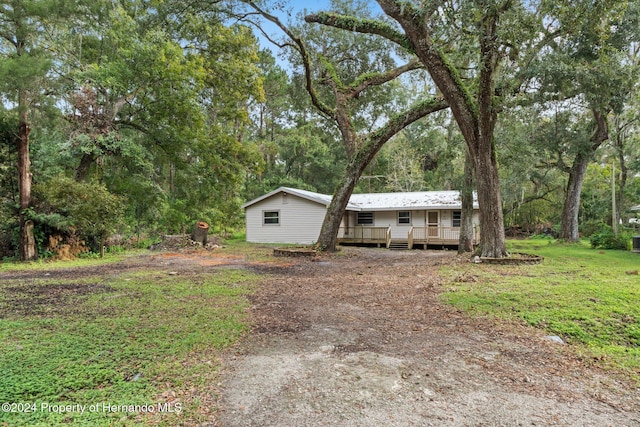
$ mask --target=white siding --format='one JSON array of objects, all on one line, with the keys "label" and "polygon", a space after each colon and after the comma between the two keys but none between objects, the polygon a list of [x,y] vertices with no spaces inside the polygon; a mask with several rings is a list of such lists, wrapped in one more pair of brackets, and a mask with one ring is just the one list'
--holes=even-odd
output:
[{"label": "white siding", "polygon": [[[326,211],[326,206],[299,197],[292,194],[288,194],[285,201],[281,192],[245,208],[246,218],[246,238],[247,242],[268,243],[286,243],[311,244],[317,240]],[[279,211],[279,225],[263,225],[263,211]]]},{"label": "white siding", "polygon": [[374,213],[374,222],[373,226],[378,227],[386,227],[391,226],[392,238],[397,238],[401,237],[402,233],[395,230],[396,226],[396,211],[378,211]]},{"label": "white siding", "polygon": [[420,211],[411,211],[411,224],[398,224],[398,211],[378,211],[374,213],[374,226],[379,227],[391,227],[391,237],[394,239],[408,239],[408,233],[413,225],[419,225],[423,226],[424,222],[424,214]]},{"label": "white siding", "polygon": [[441,211],[440,212],[440,226],[445,227],[452,227],[453,225],[453,216],[452,211],[448,210],[443,210]]},{"label": "white siding", "polygon": [[[427,212],[434,212],[435,211],[439,213],[439,226],[444,227],[452,227],[453,221],[453,210],[415,210],[411,212],[411,225],[398,224],[397,219],[397,211],[378,211],[374,212],[374,226],[379,227],[384,227],[391,226],[391,234],[393,239],[406,239],[412,226],[419,227],[425,227],[426,223]],[[479,213],[474,211],[472,222],[478,231],[479,229]]]}]

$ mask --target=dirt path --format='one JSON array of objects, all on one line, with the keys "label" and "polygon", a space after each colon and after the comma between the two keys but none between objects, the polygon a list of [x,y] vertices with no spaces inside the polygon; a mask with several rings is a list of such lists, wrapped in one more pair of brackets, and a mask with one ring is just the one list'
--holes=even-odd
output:
[{"label": "dirt path", "polygon": [[260,267],[268,276],[253,301],[254,331],[238,349],[227,357],[220,386],[222,391],[220,425],[225,426],[554,426],[640,426],[640,391],[599,372],[574,356],[568,348],[546,340],[541,332],[518,326],[499,326],[485,319],[475,320],[437,301],[440,284],[436,273],[440,264],[456,262],[451,252],[417,251],[394,252],[383,250],[349,248],[338,255],[319,262],[298,259],[289,267]]}]

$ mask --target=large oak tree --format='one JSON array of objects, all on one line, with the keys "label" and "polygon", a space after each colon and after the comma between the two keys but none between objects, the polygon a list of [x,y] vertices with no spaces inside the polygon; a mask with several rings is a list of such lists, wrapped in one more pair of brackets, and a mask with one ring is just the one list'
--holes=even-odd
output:
[{"label": "large oak tree", "polygon": [[[579,242],[579,215],[582,188],[588,166],[594,159],[595,153],[609,137],[610,117],[612,113],[620,114],[637,84],[637,64],[627,52],[640,41],[638,21],[639,3],[632,1],[581,3],[579,7],[559,10],[556,14],[559,23],[571,30],[556,39],[546,56],[538,58],[532,67],[532,77],[536,79],[537,89],[536,98],[557,111],[554,125],[556,138],[548,138],[544,145],[555,153],[555,165],[568,175],[560,227],[560,238],[570,242]],[[570,128],[585,122],[581,117],[589,117],[586,132],[570,132]],[[569,117],[564,129],[558,130],[560,116]]]},{"label": "large oak tree", "polygon": [[[363,69],[362,64],[356,73],[340,70],[340,67],[349,62],[349,58],[343,61],[325,53],[322,49],[312,52],[309,47],[309,41],[296,34],[276,17],[254,3],[249,4],[264,17],[278,26],[287,35],[287,41],[279,45],[283,47],[289,47],[298,53],[302,61],[305,85],[312,103],[321,114],[333,122],[339,131],[347,156],[347,165],[329,206],[316,245],[317,249],[335,251],[339,228],[349,200],[362,173],[386,142],[409,125],[431,113],[447,108],[447,103],[441,98],[427,94],[420,100],[386,117],[372,117],[365,114],[358,117],[354,112],[358,104],[367,92],[373,91],[391,83],[408,72],[422,68],[418,60],[410,59],[405,64],[379,68],[380,61],[375,61]],[[352,58],[357,55],[352,51],[362,47],[357,43],[352,43],[348,57]],[[387,104],[388,111],[393,111],[393,105],[402,103],[392,99]],[[365,52],[364,61],[376,55],[376,52]],[[358,127],[357,122],[364,120],[368,123],[363,130]],[[375,126],[378,121],[383,121],[382,125]],[[375,99],[367,101],[376,103]]]},{"label": "large oak tree", "polygon": [[[510,13],[514,7],[513,2],[507,1],[502,3],[482,2],[470,6],[474,11],[464,10],[462,16],[471,21],[462,23],[461,28],[456,28],[460,21],[448,21],[449,16],[443,13],[446,2],[417,3],[391,0],[378,0],[382,10],[398,24],[324,13],[306,16],[307,22],[315,22],[348,30],[380,35],[395,42],[416,55],[424,65],[448,104],[466,142],[474,167],[481,215],[480,240],[481,255],[487,257],[502,257],[507,255],[505,239],[498,172],[493,135],[499,110],[496,104],[496,78],[503,55],[504,42],[500,38],[499,26],[504,19],[504,15]],[[462,70],[456,67],[446,50],[448,40],[442,38],[448,34],[443,29],[443,23],[449,25],[449,34],[459,31],[472,33],[475,37],[474,61],[465,60],[476,64],[476,69],[469,80],[465,79]]]},{"label": "large oak tree", "polygon": [[[504,100],[527,89],[528,76],[527,69],[536,57],[545,53],[544,47],[553,46],[557,38],[564,34],[580,34],[582,29],[571,26],[571,20],[562,20],[558,17],[587,16],[590,2],[527,2],[511,0],[489,0],[452,2],[442,1],[420,2],[393,0],[378,0],[379,5],[393,23],[327,13],[322,13],[306,16],[307,20],[352,31],[375,34],[393,41],[416,55],[427,69],[448,104],[464,138],[474,166],[481,218],[481,232],[480,253],[486,257],[506,257],[504,225],[494,134],[499,114],[504,105]],[[598,8],[598,13],[607,13],[617,2],[604,2]]]}]

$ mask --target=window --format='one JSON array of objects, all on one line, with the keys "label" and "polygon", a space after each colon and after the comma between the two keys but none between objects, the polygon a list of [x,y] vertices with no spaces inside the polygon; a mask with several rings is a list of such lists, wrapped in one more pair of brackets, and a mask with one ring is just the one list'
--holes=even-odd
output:
[{"label": "window", "polygon": [[373,212],[358,212],[357,217],[357,225],[373,225],[374,223],[374,219]]},{"label": "window", "polygon": [[409,211],[399,211],[397,214],[397,221],[399,225],[410,225],[411,223],[411,212]]},{"label": "window", "polygon": [[279,211],[263,211],[263,224],[266,225],[279,225]]},{"label": "window", "polygon": [[461,211],[453,211],[453,215],[452,224],[453,227],[460,227],[461,225]]}]

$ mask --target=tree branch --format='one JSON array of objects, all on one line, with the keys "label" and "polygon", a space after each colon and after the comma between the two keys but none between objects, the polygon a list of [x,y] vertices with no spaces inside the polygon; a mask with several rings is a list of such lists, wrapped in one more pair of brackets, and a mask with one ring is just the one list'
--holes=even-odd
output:
[{"label": "tree branch", "polygon": [[363,145],[351,159],[347,168],[349,176],[355,176],[359,177],[363,170],[372,160],[387,141],[403,129],[423,117],[434,112],[448,108],[448,104],[441,98],[432,98],[415,105],[404,112],[392,117],[385,126],[375,132],[368,135]]},{"label": "tree branch", "polygon": [[417,58],[402,66],[386,72],[382,73],[365,74],[361,76],[348,87],[351,89],[351,95],[353,98],[357,98],[361,92],[371,86],[378,86],[393,80],[403,73],[417,69],[425,68]]},{"label": "tree branch", "polygon": [[273,39],[260,25],[260,24],[249,19],[244,19],[243,22],[247,22],[258,29],[263,36],[271,43],[281,49],[287,47],[297,50],[297,47],[291,43],[285,42],[279,42]]},{"label": "tree branch", "polygon": [[326,12],[319,12],[321,13],[307,15],[304,19],[308,23],[317,23],[328,26],[354,32],[379,35],[399,45],[411,53],[415,52],[408,37],[385,22],[371,19],[363,19]]},{"label": "tree branch", "polygon": [[596,124],[596,129],[592,137],[592,152],[599,148],[601,144],[609,138],[608,127],[608,123],[606,113],[595,109],[592,110]]},{"label": "tree branch", "polygon": [[382,128],[367,136],[368,141],[367,145],[374,146],[378,146],[378,149],[392,137],[406,127],[421,118],[429,114],[445,109],[449,107],[448,103],[443,98],[432,98],[419,103],[405,111],[392,117]]},{"label": "tree branch", "polygon": [[560,186],[554,186],[552,187],[547,187],[546,191],[541,194],[535,194],[524,198],[521,202],[516,205],[518,206],[505,207],[504,214],[507,215],[514,211],[520,207],[529,203],[531,203],[537,200],[542,200],[549,201],[546,196],[558,190],[562,187]]},{"label": "tree branch", "polygon": [[311,59],[310,55],[301,39],[291,32],[288,27],[281,22],[277,17],[267,12],[256,5],[254,1],[250,0],[244,0],[246,3],[268,20],[275,24],[294,42],[296,50],[300,53],[305,71],[305,83],[307,91],[310,95],[313,104],[320,112],[329,117],[333,118],[335,113],[332,109],[320,100],[314,87],[312,79],[311,66]]},{"label": "tree branch", "polygon": [[[425,14],[406,2],[397,0],[377,0],[384,12],[398,22],[404,30],[415,53],[428,70],[431,77],[446,99],[467,143],[471,144],[478,140],[476,132],[478,128],[478,108],[469,90],[465,84],[458,70],[449,60],[445,53],[435,45],[431,37],[428,21],[429,16]],[[468,146],[473,155],[477,147]]]},{"label": "tree branch", "polygon": [[18,47],[17,44],[17,43],[11,35],[11,34],[3,32],[0,32],[0,38],[2,38],[6,40],[10,43],[16,48]]},{"label": "tree branch", "polygon": [[116,120],[113,124],[121,128],[129,128],[140,132],[152,138],[157,145],[161,145],[160,141],[157,138],[153,137],[153,133],[146,127],[131,121]]}]

